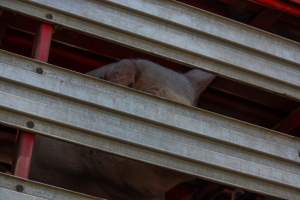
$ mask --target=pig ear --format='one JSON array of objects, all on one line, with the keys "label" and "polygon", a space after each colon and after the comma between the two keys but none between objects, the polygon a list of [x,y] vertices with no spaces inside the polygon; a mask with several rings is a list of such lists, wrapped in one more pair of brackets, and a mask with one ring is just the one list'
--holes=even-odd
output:
[{"label": "pig ear", "polygon": [[186,77],[192,84],[195,90],[197,95],[200,95],[208,86],[214,79],[216,76],[208,72],[203,71],[199,69],[194,69],[189,71],[184,74]]}]

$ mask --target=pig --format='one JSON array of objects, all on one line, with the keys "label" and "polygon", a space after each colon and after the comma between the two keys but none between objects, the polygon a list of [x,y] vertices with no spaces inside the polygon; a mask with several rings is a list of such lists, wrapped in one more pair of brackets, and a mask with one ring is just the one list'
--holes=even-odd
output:
[{"label": "pig", "polygon": [[191,70],[184,74],[179,73],[147,60],[139,59],[123,59],[121,61],[107,65],[89,72],[87,74],[106,80],[122,85],[126,86],[157,96],[190,106],[195,106],[198,100],[199,96],[212,81],[216,77],[212,74],[198,69]]},{"label": "pig", "polygon": [[57,140],[39,135],[37,135],[30,176],[30,178],[34,180],[88,194],[110,200],[163,200],[166,192],[180,183],[196,179],[195,177],[167,169],[115,155],[101,151]]},{"label": "pig", "polygon": [[[113,200],[163,200],[166,192],[180,183],[195,179],[195,177],[152,165],[121,157],[100,151],[38,135],[37,134],[35,148],[33,156],[32,168],[30,176],[33,179],[69,189]],[[191,70],[186,73],[182,74],[163,67],[150,61],[139,59],[125,59],[118,62],[107,65],[89,72],[88,75],[103,79],[125,86],[180,103],[191,106],[195,106],[199,96],[214,78],[213,74],[196,69]]]}]

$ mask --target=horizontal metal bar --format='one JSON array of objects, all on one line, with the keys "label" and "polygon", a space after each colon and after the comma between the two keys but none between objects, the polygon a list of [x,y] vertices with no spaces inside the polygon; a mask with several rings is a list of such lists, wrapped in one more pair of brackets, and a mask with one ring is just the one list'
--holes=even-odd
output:
[{"label": "horizontal metal bar", "polygon": [[44,184],[23,179],[13,176],[6,174],[0,173],[0,199],[11,200],[101,200],[103,198],[98,198],[78,193],[67,190],[60,188],[51,186]]},{"label": "horizontal metal bar", "polygon": [[[2,109],[0,113],[0,122],[28,130],[25,126],[27,120],[34,121],[35,126],[31,131],[96,148],[102,150],[173,169],[208,179],[287,199],[296,199],[300,194],[300,159],[297,154],[300,147],[300,140],[279,133],[199,109],[182,105],[109,83],[53,66],[9,53],[0,50],[0,105]],[[37,67],[43,68],[43,75],[35,72]]]},{"label": "horizontal metal bar", "polygon": [[14,10],[35,17],[117,42],[135,48],[189,65],[202,68],[216,73],[294,98],[300,99],[300,47],[298,43],[237,23],[209,13],[186,6],[174,1],[120,0],[101,1],[89,0],[67,0],[63,1],[49,0],[34,0],[30,1],[16,0],[5,0],[0,2],[0,6]]},{"label": "horizontal metal bar", "polygon": [[[146,0],[109,0],[109,1],[121,6],[129,8],[153,16],[157,16],[161,19],[172,22],[179,25],[205,33],[230,42],[238,44],[272,55],[277,56],[283,59],[290,60],[293,62],[300,63],[300,57],[299,59],[300,50],[299,43],[281,37],[255,28],[209,12],[188,6],[172,0],[164,0],[157,2]],[[282,52],[283,49],[289,50]],[[51,5],[54,5],[53,0]]]},{"label": "horizontal metal bar", "polygon": [[34,196],[21,193],[6,189],[4,189],[0,187],[0,190],[1,198],[7,200],[26,200],[24,199],[29,200],[47,200],[44,198],[34,197]]}]

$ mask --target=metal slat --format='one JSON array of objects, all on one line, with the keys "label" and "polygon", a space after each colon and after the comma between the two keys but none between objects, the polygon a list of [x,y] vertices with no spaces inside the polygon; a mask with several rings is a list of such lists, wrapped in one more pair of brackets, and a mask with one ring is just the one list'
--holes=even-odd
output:
[{"label": "metal slat", "polygon": [[44,198],[34,197],[34,196],[21,193],[6,189],[0,188],[0,195],[1,195],[0,197],[4,200],[4,199],[7,200],[47,200]]},{"label": "metal slat", "polygon": [[[185,27],[217,37],[233,43],[239,44],[271,55],[277,56],[283,59],[290,60],[296,63],[300,63],[299,53],[300,53],[299,43],[283,38],[277,35],[271,34],[232,20],[228,18],[222,17],[206,11],[193,8],[179,3],[172,0],[164,0],[157,2],[146,0],[140,0],[136,1],[128,0],[108,0],[116,4],[136,10],[154,16],[158,16],[162,19],[167,20]],[[288,50],[290,51],[281,51],[282,49]]]},{"label": "metal slat", "polygon": [[92,197],[87,195],[82,194],[55,187],[40,183],[26,180],[18,178],[17,177],[1,173],[0,174],[0,199],[3,200],[104,200],[106,199]]},{"label": "metal slat", "polygon": [[[189,107],[155,97],[66,70],[1,51],[0,56],[0,105],[2,109],[0,113],[0,121],[6,124],[99,149],[157,165],[170,168],[207,179],[244,188],[262,193],[287,199],[296,199],[300,194],[300,159],[298,155],[300,144],[298,139],[269,130],[199,109]],[[25,126],[27,121],[33,121],[35,125],[33,129],[29,129]],[[43,75],[35,72],[37,67],[43,68]]]},{"label": "metal slat", "polygon": [[0,2],[0,6],[4,7],[62,25],[124,44],[135,48],[166,57],[173,60],[204,69],[241,81],[294,98],[300,99],[300,68],[299,63],[300,45],[297,43],[223,18],[206,12],[188,7],[173,1],[150,1],[144,0],[122,1],[68,0],[64,1],[48,0],[35,0],[31,1],[13,0],[5,0]]}]

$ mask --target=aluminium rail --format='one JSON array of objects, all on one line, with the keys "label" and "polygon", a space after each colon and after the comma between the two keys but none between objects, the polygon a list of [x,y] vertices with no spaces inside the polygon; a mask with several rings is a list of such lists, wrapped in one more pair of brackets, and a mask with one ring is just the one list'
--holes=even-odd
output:
[{"label": "aluminium rail", "polygon": [[3,200],[104,200],[106,199],[92,197],[87,195],[82,194],[71,191],[56,187],[32,181],[26,180],[9,175],[0,173],[0,199]]},{"label": "aluminium rail", "polygon": [[[14,127],[80,144],[134,159],[176,170],[210,180],[285,199],[296,200],[300,198],[300,158],[297,153],[300,148],[300,140],[296,138],[200,109],[183,105],[114,84],[78,73],[3,51],[0,52],[0,122]],[[36,68],[42,68],[43,74],[36,73]],[[34,126],[26,126],[30,120]]]},{"label": "aluminium rail", "polygon": [[0,7],[6,8],[47,21],[117,42],[134,48],[165,57],[172,60],[192,66],[199,67],[233,79],[241,81],[284,95],[300,100],[300,47],[299,43],[274,35],[192,7],[170,0],[153,1],[149,0],[75,0],[0,0]]}]

